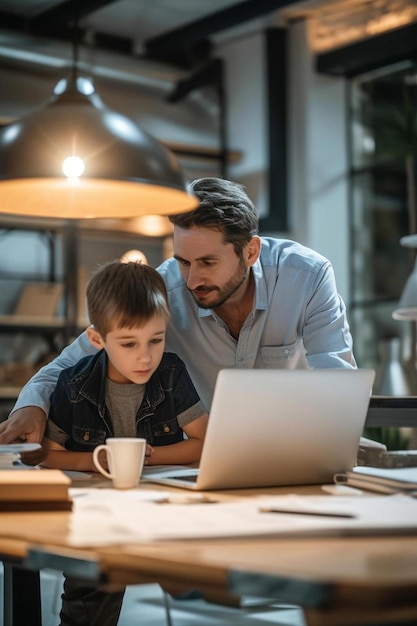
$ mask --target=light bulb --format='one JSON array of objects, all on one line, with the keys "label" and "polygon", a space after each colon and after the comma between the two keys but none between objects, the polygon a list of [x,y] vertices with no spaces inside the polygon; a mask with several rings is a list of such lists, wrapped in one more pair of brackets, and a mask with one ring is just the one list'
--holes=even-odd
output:
[{"label": "light bulb", "polygon": [[134,249],[133,249],[126,252],[120,257],[120,261],[123,263],[127,263],[131,262],[140,263],[147,265],[148,261],[146,256],[142,251]]},{"label": "light bulb", "polygon": [[85,165],[83,160],[80,157],[72,156],[71,157],[67,157],[64,161],[62,165],[62,169],[65,176],[69,178],[77,178],[83,174],[85,169]]}]

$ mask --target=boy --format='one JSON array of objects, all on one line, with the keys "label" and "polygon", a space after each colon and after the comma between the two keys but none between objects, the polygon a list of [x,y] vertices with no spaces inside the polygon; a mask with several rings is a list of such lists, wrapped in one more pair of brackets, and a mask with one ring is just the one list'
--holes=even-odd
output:
[{"label": "boy", "polygon": [[82,359],[74,366],[62,371],[51,397],[51,408],[43,445],[47,453],[42,464],[46,467],[82,471],[96,471],[92,458],[92,451],[108,437],[145,437],[148,442],[145,464],[187,464],[199,461],[208,417],[182,361],[173,353],[164,353],[165,334],[169,313],[165,284],[158,272],[147,265],[114,261],[103,266],[91,279],[87,288],[87,306],[91,325],[86,332],[92,345],[100,350],[97,354]]},{"label": "boy", "polygon": [[[45,467],[83,471],[96,471],[92,458],[92,451],[108,437],[144,437],[148,440],[146,464],[186,464],[199,461],[206,429],[208,417],[182,361],[173,353],[164,353],[165,335],[169,312],[165,283],[157,271],[146,265],[114,261],[103,266],[91,279],[87,287],[87,305],[91,326],[87,331],[89,341],[100,351],[94,355],[81,359],[75,366],[62,370],[51,398],[51,408],[43,444],[47,455],[42,463]],[[124,591],[110,593],[71,577],[65,577],[60,626],[116,626],[119,617]]]}]

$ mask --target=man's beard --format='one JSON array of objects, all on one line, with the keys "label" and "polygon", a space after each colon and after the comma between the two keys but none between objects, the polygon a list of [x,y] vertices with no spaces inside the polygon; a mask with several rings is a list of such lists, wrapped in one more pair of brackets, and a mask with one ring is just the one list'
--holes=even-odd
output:
[{"label": "man's beard", "polygon": [[224,304],[241,286],[245,281],[248,275],[249,270],[246,266],[243,260],[240,260],[239,265],[236,272],[222,288],[205,286],[204,291],[208,289],[213,292],[218,292],[218,298],[209,304],[201,303],[198,299],[198,289],[194,291],[191,291],[193,297],[200,309],[214,309]]}]

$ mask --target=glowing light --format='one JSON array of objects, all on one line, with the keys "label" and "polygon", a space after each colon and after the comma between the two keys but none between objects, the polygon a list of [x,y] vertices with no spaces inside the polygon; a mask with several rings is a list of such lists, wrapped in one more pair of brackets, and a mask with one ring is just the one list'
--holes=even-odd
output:
[{"label": "glowing light", "polygon": [[166,216],[154,215],[146,215],[137,218],[133,218],[130,223],[133,231],[137,232],[146,236],[155,237],[161,237],[172,233],[173,227],[169,220]]},{"label": "glowing light", "polygon": [[64,175],[70,178],[78,178],[84,173],[85,167],[84,161],[80,157],[72,156],[66,158],[63,163],[62,168]]},{"label": "glowing light", "polygon": [[147,258],[145,254],[141,251],[139,250],[133,249],[124,253],[120,259],[121,262],[124,263],[133,262],[138,263],[142,263],[146,265],[148,264]]}]

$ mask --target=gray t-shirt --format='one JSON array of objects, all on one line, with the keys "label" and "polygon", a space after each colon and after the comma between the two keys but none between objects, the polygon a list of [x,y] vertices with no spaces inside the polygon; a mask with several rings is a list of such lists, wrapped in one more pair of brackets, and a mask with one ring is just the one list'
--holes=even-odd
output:
[{"label": "gray t-shirt", "polygon": [[136,437],[136,415],[144,397],[146,385],[133,383],[129,384],[121,384],[114,382],[107,378],[106,380],[105,399],[106,404],[111,416],[113,427],[115,437]]}]

